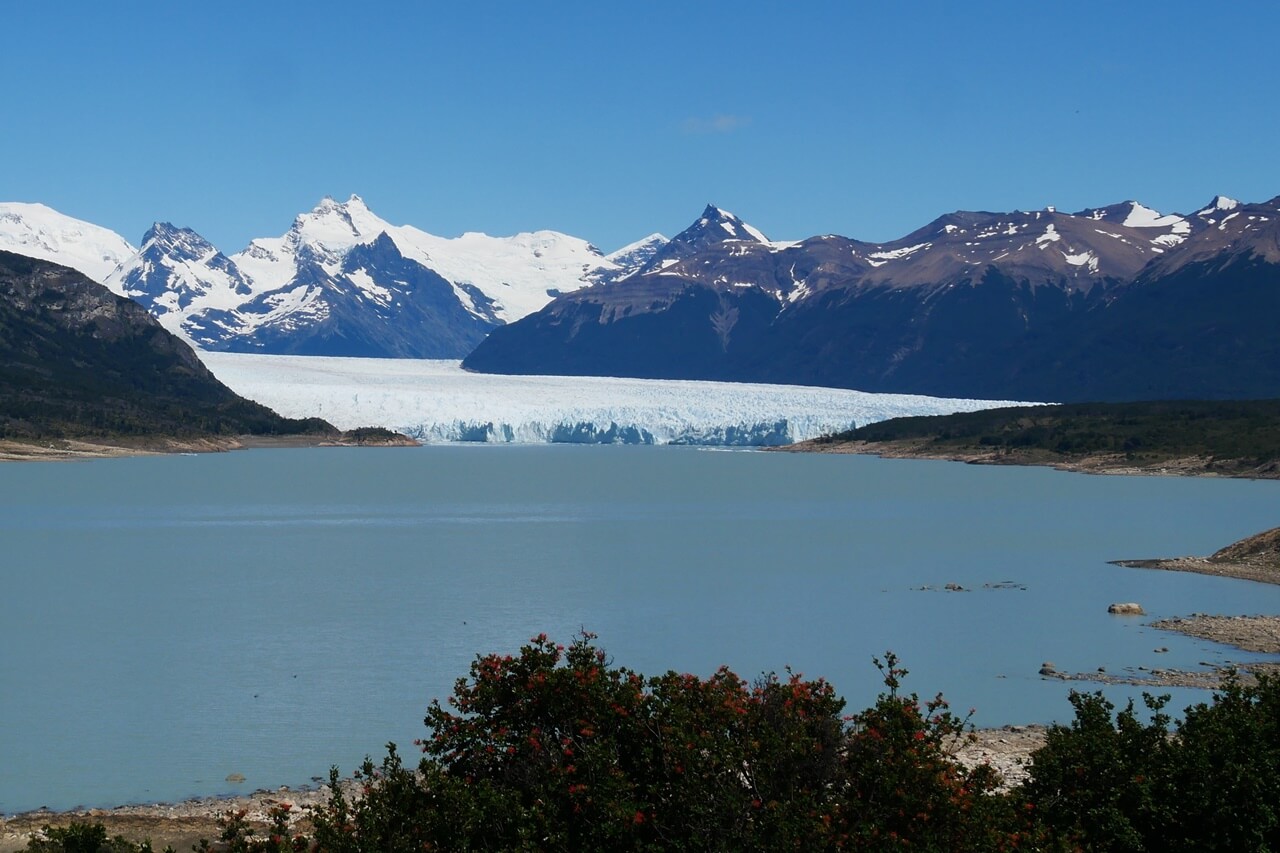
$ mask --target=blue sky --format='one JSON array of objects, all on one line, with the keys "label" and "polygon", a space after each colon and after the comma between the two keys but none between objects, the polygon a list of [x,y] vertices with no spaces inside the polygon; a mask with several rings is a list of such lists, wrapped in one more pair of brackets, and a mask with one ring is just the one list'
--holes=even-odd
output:
[{"label": "blue sky", "polygon": [[154,219],[192,227],[229,253],[256,236],[276,235],[325,195],[361,194],[378,215],[443,235],[553,228],[589,239],[607,251],[657,230],[672,236],[714,201],[781,240],[832,232],[875,241],[897,238],[951,209],[1076,209],[1134,198],[1163,211],[1191,211],[1217,193],[1259,202],[1280,193],[1279,3],[1244,0],[1214,8],[1201,2],[613,3],[59,3],[5,4],[0,201],[38,201],[117,231],[135,244]]}]

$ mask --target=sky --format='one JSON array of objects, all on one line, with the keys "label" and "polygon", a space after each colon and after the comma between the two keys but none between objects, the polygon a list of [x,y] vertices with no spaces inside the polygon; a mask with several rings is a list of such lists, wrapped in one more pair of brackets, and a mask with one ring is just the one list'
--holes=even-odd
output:
[{"label": "sky", "polygon": [[1211,6],[1202,2],[770,2],[341,3],[337,2],[45,2],[4,4],[0,126],[0,201],[42,202],[66,214],[113,229],[136,245],[154,220],[192,228],[230,254],[254,237],[279,235],[323,197],[359,194],[380,217],[445,236],[552,229],[586,238],[606,252],[658,230],[670,237],[692,222],[708,202],[730,210],[778,240],[832,233],[877,242],[896,239],[951,210],[1081,209],[1134,198],[1163,212],[1192,212],[1218,194],[1259,202],[1280,194],[1279,3],[1248,0]]}]

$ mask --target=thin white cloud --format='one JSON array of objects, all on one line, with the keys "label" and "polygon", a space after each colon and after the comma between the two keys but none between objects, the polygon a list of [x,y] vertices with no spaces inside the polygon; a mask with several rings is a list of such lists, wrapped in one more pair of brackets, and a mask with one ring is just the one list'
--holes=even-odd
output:
[{"label": "thin white cloud", "polygon": [[750,117],[725,114],[718,114],[708,118],[695,117],[686,119],[682,124],[682,131],[688,134],[717,134],[730,133],[745,127],[751,123]]}]

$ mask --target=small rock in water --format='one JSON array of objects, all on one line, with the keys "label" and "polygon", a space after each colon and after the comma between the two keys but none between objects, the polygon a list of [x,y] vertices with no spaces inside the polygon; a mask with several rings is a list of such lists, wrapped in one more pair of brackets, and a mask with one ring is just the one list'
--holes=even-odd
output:
[{"label": "small rock in water", "polygon": [[1113,603],[1108,608],[1108,613],[1118,615],[1145,615],[1145,611],[1139,603],[1128,602],[1130,603]]},{"label": "small rock in water", "polygon": [[1168,653],[1168,647],[1159,647],[1154,649],[1154,653]]},{"label": "small rock in water", "polygon": [[225,779],[225,781],[235,784],[243,783],[246,779],[245,775],[238,773],[230,773]]},{"label": "small rock in water", "polygon": [[1054,675],[1057,673],[1056,666],[1051,662],[1045,661],[1039,671],[1040,675]]},{"label": "small rock in water", "polygon": [[945,584],[944,589],[948,591],[966,591],[965,588],[958,584],[953,582]]}]

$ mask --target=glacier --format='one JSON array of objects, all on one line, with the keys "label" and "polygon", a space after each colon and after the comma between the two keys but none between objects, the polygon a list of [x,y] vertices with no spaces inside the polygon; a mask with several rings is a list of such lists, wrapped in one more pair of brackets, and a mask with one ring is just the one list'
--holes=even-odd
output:
[{"label": "glacier", "polygon": [[895,417],[940,414],[1016,405],[1017,401],[954,399],[812,387],[684,380],[478,374],[462,370],[459,361],[269,355],[198,351],[198,355],[219,379],[238,393],[270,407],[286,417],[322,417],[343,430],[372,425],[397,430],[423,443],[477,442],[498,443],[675,444],[750,447],[785,445]]}]

